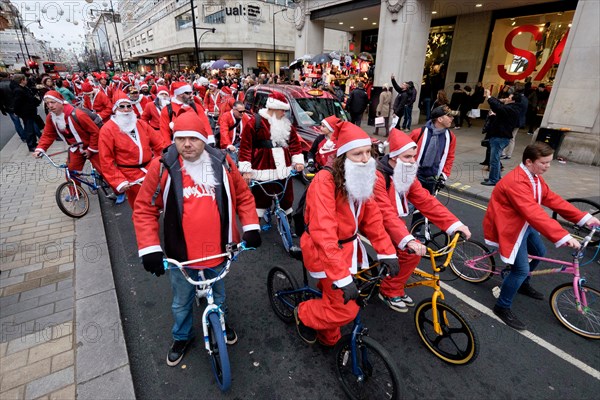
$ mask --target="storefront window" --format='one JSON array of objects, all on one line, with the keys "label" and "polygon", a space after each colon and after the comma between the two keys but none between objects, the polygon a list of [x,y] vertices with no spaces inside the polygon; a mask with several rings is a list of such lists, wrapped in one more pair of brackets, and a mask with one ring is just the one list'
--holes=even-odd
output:
[{"label": "storefront window", "polygon": [[423,74],[427,82],[430,85],[431,93],[435,94],[439,90],[444,89],[448,64],[454,33],[454,25],[442,25],[442,26],[431,27],[428,41],[425,58],[424,70]]},{"label": "storefront window", "polygon": [[178,31],[184,29],[191,28],[193,24],[192,21],[192,16],[191,11],[187,11],[187,12],[175,17],[176,29]]},{"label": "storefront window", "polygon": [[275,64],[273,61],[273,52],[265,52],[257,51],[257,67],[263,71],[266,71],[272,73],[279,73],[280,68],[289,65],[289,53],[275,53]]},{"label": "storefront window", "polygon": [[485,67],[483,82],[485,87],[492,88],[492,93],[496,92],[505,81],[545,83],[551,85],[554,80],[573,17],[575,11],[564,11],[566,12],[553,13],[501,19],[496,19]]}]

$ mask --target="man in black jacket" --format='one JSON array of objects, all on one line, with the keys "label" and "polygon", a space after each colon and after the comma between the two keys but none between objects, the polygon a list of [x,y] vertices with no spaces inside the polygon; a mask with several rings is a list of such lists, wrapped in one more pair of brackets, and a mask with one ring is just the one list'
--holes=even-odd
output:
[{"label": "man in black jacket", "polygon": [[506,97],[500,100],[490,96],[490,91],[486,88],[485,95],[491,108],[491,112],[495,113],[496,117],[489,128],[488,132],[490,137],[490,169],[489,178],[480,183],[486,186],[495,186],[501,177],[501,170],[500,157],[502,152],[508,145],[512,137],[512,131],[519,126],[519,120],[521,95],[511,93]]},{"label": "man in black jacket", "polygon": [[403,82],[400,84],[397,83],[393,74],[391,76],[391,81],[394,88],[398,93],[395,99],[393,106],[393,111],[396,116],[398,116],[398,120],[395,128],[405,130],[406,128],[406,117],[404,120],[404,125],[402,122],[403,117],[405,117],[405,109],[410,105],[412,106],[411,100],[412,96],[412,92],[409,91],[409,87],[407,83]]},{"label": "man in black jacket", "polygon": [[366,92],[364,88],[364,83],[360,81],[355,89],[350,93],[347,104],[347,109],[350,114],[352,123],[358,126],[362,125],[361,124],[362,116],[368,105],[369,100]]},{"label": "man in black jacket", "polygon": [[14,97],[13,92],[11,86],[15,86],[10,78],[8,73],[4,72],[0,72],[0,111],[5,115],[9,115],[15,127],[17,133],[23,142],[26,142],[26,140],[23,126],[20,119],[14,112]]},{"label": "man in black jacket", "polygon": [[37,140],[35,130],[35,119],[37,115],[37,108],[42,101],[36,97],[33,92],[28,86],[28,80],[23,74],[16,74],[13,79],[14,113],[22,119],[24,124],[24,136],[30,152],[34,152],[37,145]]}]

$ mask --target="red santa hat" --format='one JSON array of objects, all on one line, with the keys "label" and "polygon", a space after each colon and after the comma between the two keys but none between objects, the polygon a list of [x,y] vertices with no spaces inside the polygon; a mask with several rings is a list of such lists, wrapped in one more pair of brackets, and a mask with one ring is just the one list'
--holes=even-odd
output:
[{"label": "red santa hat", "polygon": [[213,87],[217,88],[218,86],[218,81],[217,79],[213,79],[209,81],[209,87]]},{"label": "red santa hat", "polygon": [[58,102],[65,104],[67,104],[67,103],[64,98],[59,92],[54,90],[50,90],[44,95],[43,99],[49,99],[53,101]]},{"label": "red santa hat", "polygon": [[84,94],[88,94],[93,93],[93,86],[87,81],[85,81],[81,86],[81,90]]},{"label": "red santa hat", "polygon": [[112,81],[116,82],[120,82],[121,81],[121,77],[120,79],[119,75],[114,75],[112,79]]},{"label": "red santa hat", "polygon": [[145,77],[144,81],[147,82],[148,82],[152,79],[154,79],[154,77],[150,74],[149,74]]},{"label": "red santa hat", "polygon": [[156,81],[156,83],[166,82],[165,81],[165,79],[163,77],[159,77]]},{"label": "red santa hat", "polygon": [[131,103],[131,99],[122,91],[118,91],[116,95],[116,99],[113,105],[112,110],[114,112],[115,112],[119,105],[125,102],[132,104]]},{"label": "red santa hat", "polygon": [[226,96],[228,96],[232,94],[232,92],[230,88],[226,86],[223,86],[221,89],[221,93]]},{"label": "red santa hat", "polygon": [[401,154],[410,149],[418,147],[417,145],[408,135],[401,131],[395,128],[391,128],[389,135],[389,158],[393,158]]},{"label": "red santa hat", "polygon": [[186,80],[185,75],[184,77],[183,75],[179,77],[179,81],[182,82],[186,82]]},{"label": "red santa hat", "polygon": [[182,94],[186,92],[191,92],[193,91],[191,86],[185,82],[174,82],[171,85],[172,96],[177,96]]},{"label": "red santa hat", "polygon": [[237,91],[239,87],[237,83],[232,83],[234,84],[231,84],[230,88],[233,90]]},{"label": "red santa hat", "polygon": [[290,108],[289,103],[283,94],[279,92],[272,92],[267,99],[265,107],[269,109],[280,110],[289,110]]},{"label": "red santa hat", "polygon": [[185,112],[179,115],[175,121],[173,129],[173,138],[182,137],[194,137],[199,139],[208,145],[208,134],[209,133],[205,132],[204,125],[197,114],[198,113],[191,111],[193,112]]},{"label": "red santa hat", "polygon": [[337,116],[333,115],[322,120],[321,123],[323,125],[329,130],[333,132],[335,132],[337,126],[341,121]]},{"label": "red santa hat", "polygon": [[99,77],[98,80],[103,79],[109,80],[108,79],[108,77],[106,73],[101,73],[100,75],[99,73]]},{"label": "red santa hat", "polygon": [[140,89],[147,88],[149,87],[147,83],[143,83],[140,85]]},{"label": "red santa hat", "polygon": [[371,139],[366,132],[359,127],[347,121],[344,121],[336,126],[337,130],[337,135],[333,134],[332,140],[337,143],[337,152],[336,156],[338,157],[355,148],[366,146],[370,146],[372,143]]},{"label": "red santa hat", "polygon": [[169,92],[166,86],[159,86],[157,91],[157,95],[164,93],[168,95],[169,95]]}]

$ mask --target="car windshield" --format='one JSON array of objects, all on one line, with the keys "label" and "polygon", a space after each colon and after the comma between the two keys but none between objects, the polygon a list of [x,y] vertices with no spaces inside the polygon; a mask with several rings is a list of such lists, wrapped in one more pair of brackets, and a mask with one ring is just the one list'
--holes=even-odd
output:
[{"label": "car windshield", "polygon": [[329,116],[335,115],[343,120],[347,120],[340,103],[339,105],[333,99],[323,98],[295,98],[293,101],[293,106],[298,119],[298,124],[303,125],[312,126],[319,125],[323,119]]}]

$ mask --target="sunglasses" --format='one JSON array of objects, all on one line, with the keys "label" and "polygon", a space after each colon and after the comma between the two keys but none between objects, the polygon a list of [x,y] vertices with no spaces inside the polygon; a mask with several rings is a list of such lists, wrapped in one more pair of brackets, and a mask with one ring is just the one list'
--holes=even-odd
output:
[{"label": "sunglasses", "polygon": [[184,92],[185,95],[192,95],[192,92]]},{"label": "sunglasses", "polygon": [[123,109],[131,109],[132,107],[132,105],[130,104],[122,104],[118,105],[118,108]]},{"label": "sunglasses", "polygon": [[136,94],[139,94],[139,92],[137,91],[132,91],[128,93],[134,95]]}]

